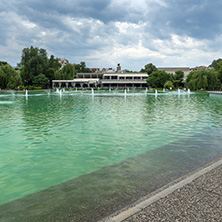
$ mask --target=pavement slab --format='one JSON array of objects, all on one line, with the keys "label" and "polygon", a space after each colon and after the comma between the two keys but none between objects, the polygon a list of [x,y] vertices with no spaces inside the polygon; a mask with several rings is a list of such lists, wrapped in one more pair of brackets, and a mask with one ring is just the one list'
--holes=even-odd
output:
[{"label": "pavement slab", "polygon": [[153,203],[149,205],[143,209],[138,210],[137,206],[134,206],[135,210],[137,208],[137,212],[133,214],[128,213],[128,217],[123,219],[118,219],[118,216],[116,216],[112,219],[110,221],[136,222],[159,221],[222,221],[222,163],[208,172],[207,172],[181,187],[177,189],[168,195],[159,199]]}]

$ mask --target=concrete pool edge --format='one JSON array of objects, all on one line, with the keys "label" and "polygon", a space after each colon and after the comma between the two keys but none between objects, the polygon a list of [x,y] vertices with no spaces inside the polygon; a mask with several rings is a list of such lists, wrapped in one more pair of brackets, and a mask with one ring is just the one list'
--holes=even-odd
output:
[{"label": "concrete pool edge", "polygon": [[120,222],[127,219],[128,218],[139,212],[161,199],[166,197],[175,191],[191,183],[198,178],[208,173],[213,170],[222,165],[222,158],[221,156],[207,163],[195,170],[185,175],[166,185],[150,194],[149,195],[126,207],[121,210],[116,212],[109,216],[99,221],[102,222]]},{"label": "concrete pool edge", "polygon": [[151,194],[163,188],[182,176],[188,175],[189,172],[193,172],[201,166],[204,166],[222,155],[221,149],[222,139],[216,132],[211,132],[199,133],[187,138],[181,140],[138,155],[113,165],[105,167],[91,173],[57,185],[19,199],[0,205],[0,221],[22,221],[70,221],[70,219],[77,222],[88,221],[90,222],[104,219],[116,212],[122,212],[126,206],[131,207],[139,203]]}]

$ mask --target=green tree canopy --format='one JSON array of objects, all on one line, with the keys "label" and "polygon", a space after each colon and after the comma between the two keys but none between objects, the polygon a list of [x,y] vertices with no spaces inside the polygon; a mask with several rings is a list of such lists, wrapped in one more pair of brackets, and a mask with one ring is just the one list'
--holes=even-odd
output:
[{"label": "green tree canopy", "polygon": [[222,59],[220,58],[218,59],[213,61],[211,65],[208,67],[213,67],[214,69],[218,71],[218,70],[222,68]]},{"label": "green tree canopy", "polygon": [[222,59],[216,59],[218,60],[214,60],[211,65],[211,67],[213,67],[217,72],[218,70],[218,77],[221,83],[222,83]]},{"label": "green tree canopy", "polygon": [[55,72],[55,79],[58,80],[70,80],[74,79],[75,73],[76,75],[75,65],[69,63],[65,65],[64,65],[62,69]]},{"label": "green tree canopy", "polygon": [[194,71],[193,71],[187,76],[186,83],[187,88],[189,88],[193,90],[202,89],[214,89],[220,87],[220,82],[218,78],[218,72],[217,72],[213,69],[200,69],[202,70]]},{"label": "green tree canopy", "polygon": [[39,74],[39,75],[34,77],[33,84],[35,86],[45,88],[49,85],[49,79],[43,74]]},{"label": "green tree canopy", "polygon": [[171,75],[168,73],[164,71],[160,71],[159,70],[152,72],[148,77],[147,82],[149,86],[156,88],[163,88],[165,83],[168,81],[172,81],[172,75]]},{"label": "green tree canopy", "polygon": [[47,53],[45,49],[34,48],[32,45],[30,48],[24,48],[22,52],[21,65],[22,65],[21,74],[22,79],[25,85],[32,85],[33,81],[35,76],[37,76],[42,73],[44,73],[44,75],[47,71],[47,61],[48,63]]},{"label": "green tree canopy", "polygon": [[91,69],[87,68],[85,62],[80,62],[80,64],[76,64],[75,67],[77,73],[91,73],[92,72]]},{"label": "green tree canopy", "polygon": [[15,71],[12,67],[5,62],[0,62],[0,88],[5,88],[10,87],[8,88],[14,89],[20,85],[21,83],[21,79],[19,73]]},{"label": "green tree canopy", "polygon": [[49,59],[48,58],[47,70],[45,74],[45,75],[50,81],[50,86],[51,84],[53,79],[55,79],[55,73],[60,69],[61,65],[62,64],[60,64],[58,59],[53,56],[55,55],[51,55]]},{"label": "green tree canopy", "polygon": [[152,72],[156,71],[157,71],[157,70],[156,66],[151,63],[150,63],[146,65],[145,64],[145,69],[141,69],[140,73],[141,72],[146,72],[149,76]]},{"label": "green tree canopy", "polygon": [[175,86],[177,88],[184,85],[183,82],[184,76],[184,72],[180,70],[178,70],[178,72],[177,70],[173,76],[173,83]]},{"label": "green tree canopy", "polygon": [[0,61],[0,66],[7,65],[9,63],[2,61]]},{"label": "green tree canopy", "polygon": [[173,81],[168,81],[164,84],[164,88],[170,89],[174,88],[174,86],[172,82]]}]

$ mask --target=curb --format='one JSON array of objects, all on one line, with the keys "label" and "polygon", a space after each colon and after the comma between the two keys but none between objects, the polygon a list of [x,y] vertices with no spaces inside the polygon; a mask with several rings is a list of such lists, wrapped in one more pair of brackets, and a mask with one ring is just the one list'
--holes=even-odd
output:
[{"label": "curb", "polygon": [[204,168],[203,168],[187,177],[179,182],[174,184],[171,186],[142,201],[134,206],[129,208],[129,209],[123,211],[114,216],[110,216],[103,220],[101,221],[110,222],[120,222],[135,214],[152,204],[160,199],[165,197],[172,193],[178,189],[179,189],[190,183],[199,177],[205,174],[221,165],[222,165],[222,159],[219,160]]}]

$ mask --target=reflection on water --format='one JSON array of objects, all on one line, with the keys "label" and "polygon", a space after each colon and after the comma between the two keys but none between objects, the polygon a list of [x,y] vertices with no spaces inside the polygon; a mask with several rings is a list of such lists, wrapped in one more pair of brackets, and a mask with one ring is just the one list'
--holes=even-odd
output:
[{"label": "reflection on water", "polygon": [[[82,93],[71,95],[63,93],[62,97],[53,93],[39,92],[38,94],[29,92],[27,101],[25,95],[5,96],[0,97],[0,117],[1,121],[0,136],[0,190],[5,190],[0,197],[0,205],[27,195],[95,171],[104,167],[113,165],[132,157],[145,153],[149,154],[153,150],[160,154],[164,150],[158,148],[177,142],[181,141],[197,134],[221,130],[222,112],[220,108],[222,104],[222,99],[209,97],[205,95],[176,95],[151,96],[146,94],[126,97],[92,97],[90,91],[87,96]],[[201,143],[204,137],[198,137]],[[215,156],[215,157],[219,150],[215,150]],[[198,153],[203,151],[199,148]],[[221,146],[217,144],[217,148]]]}]

